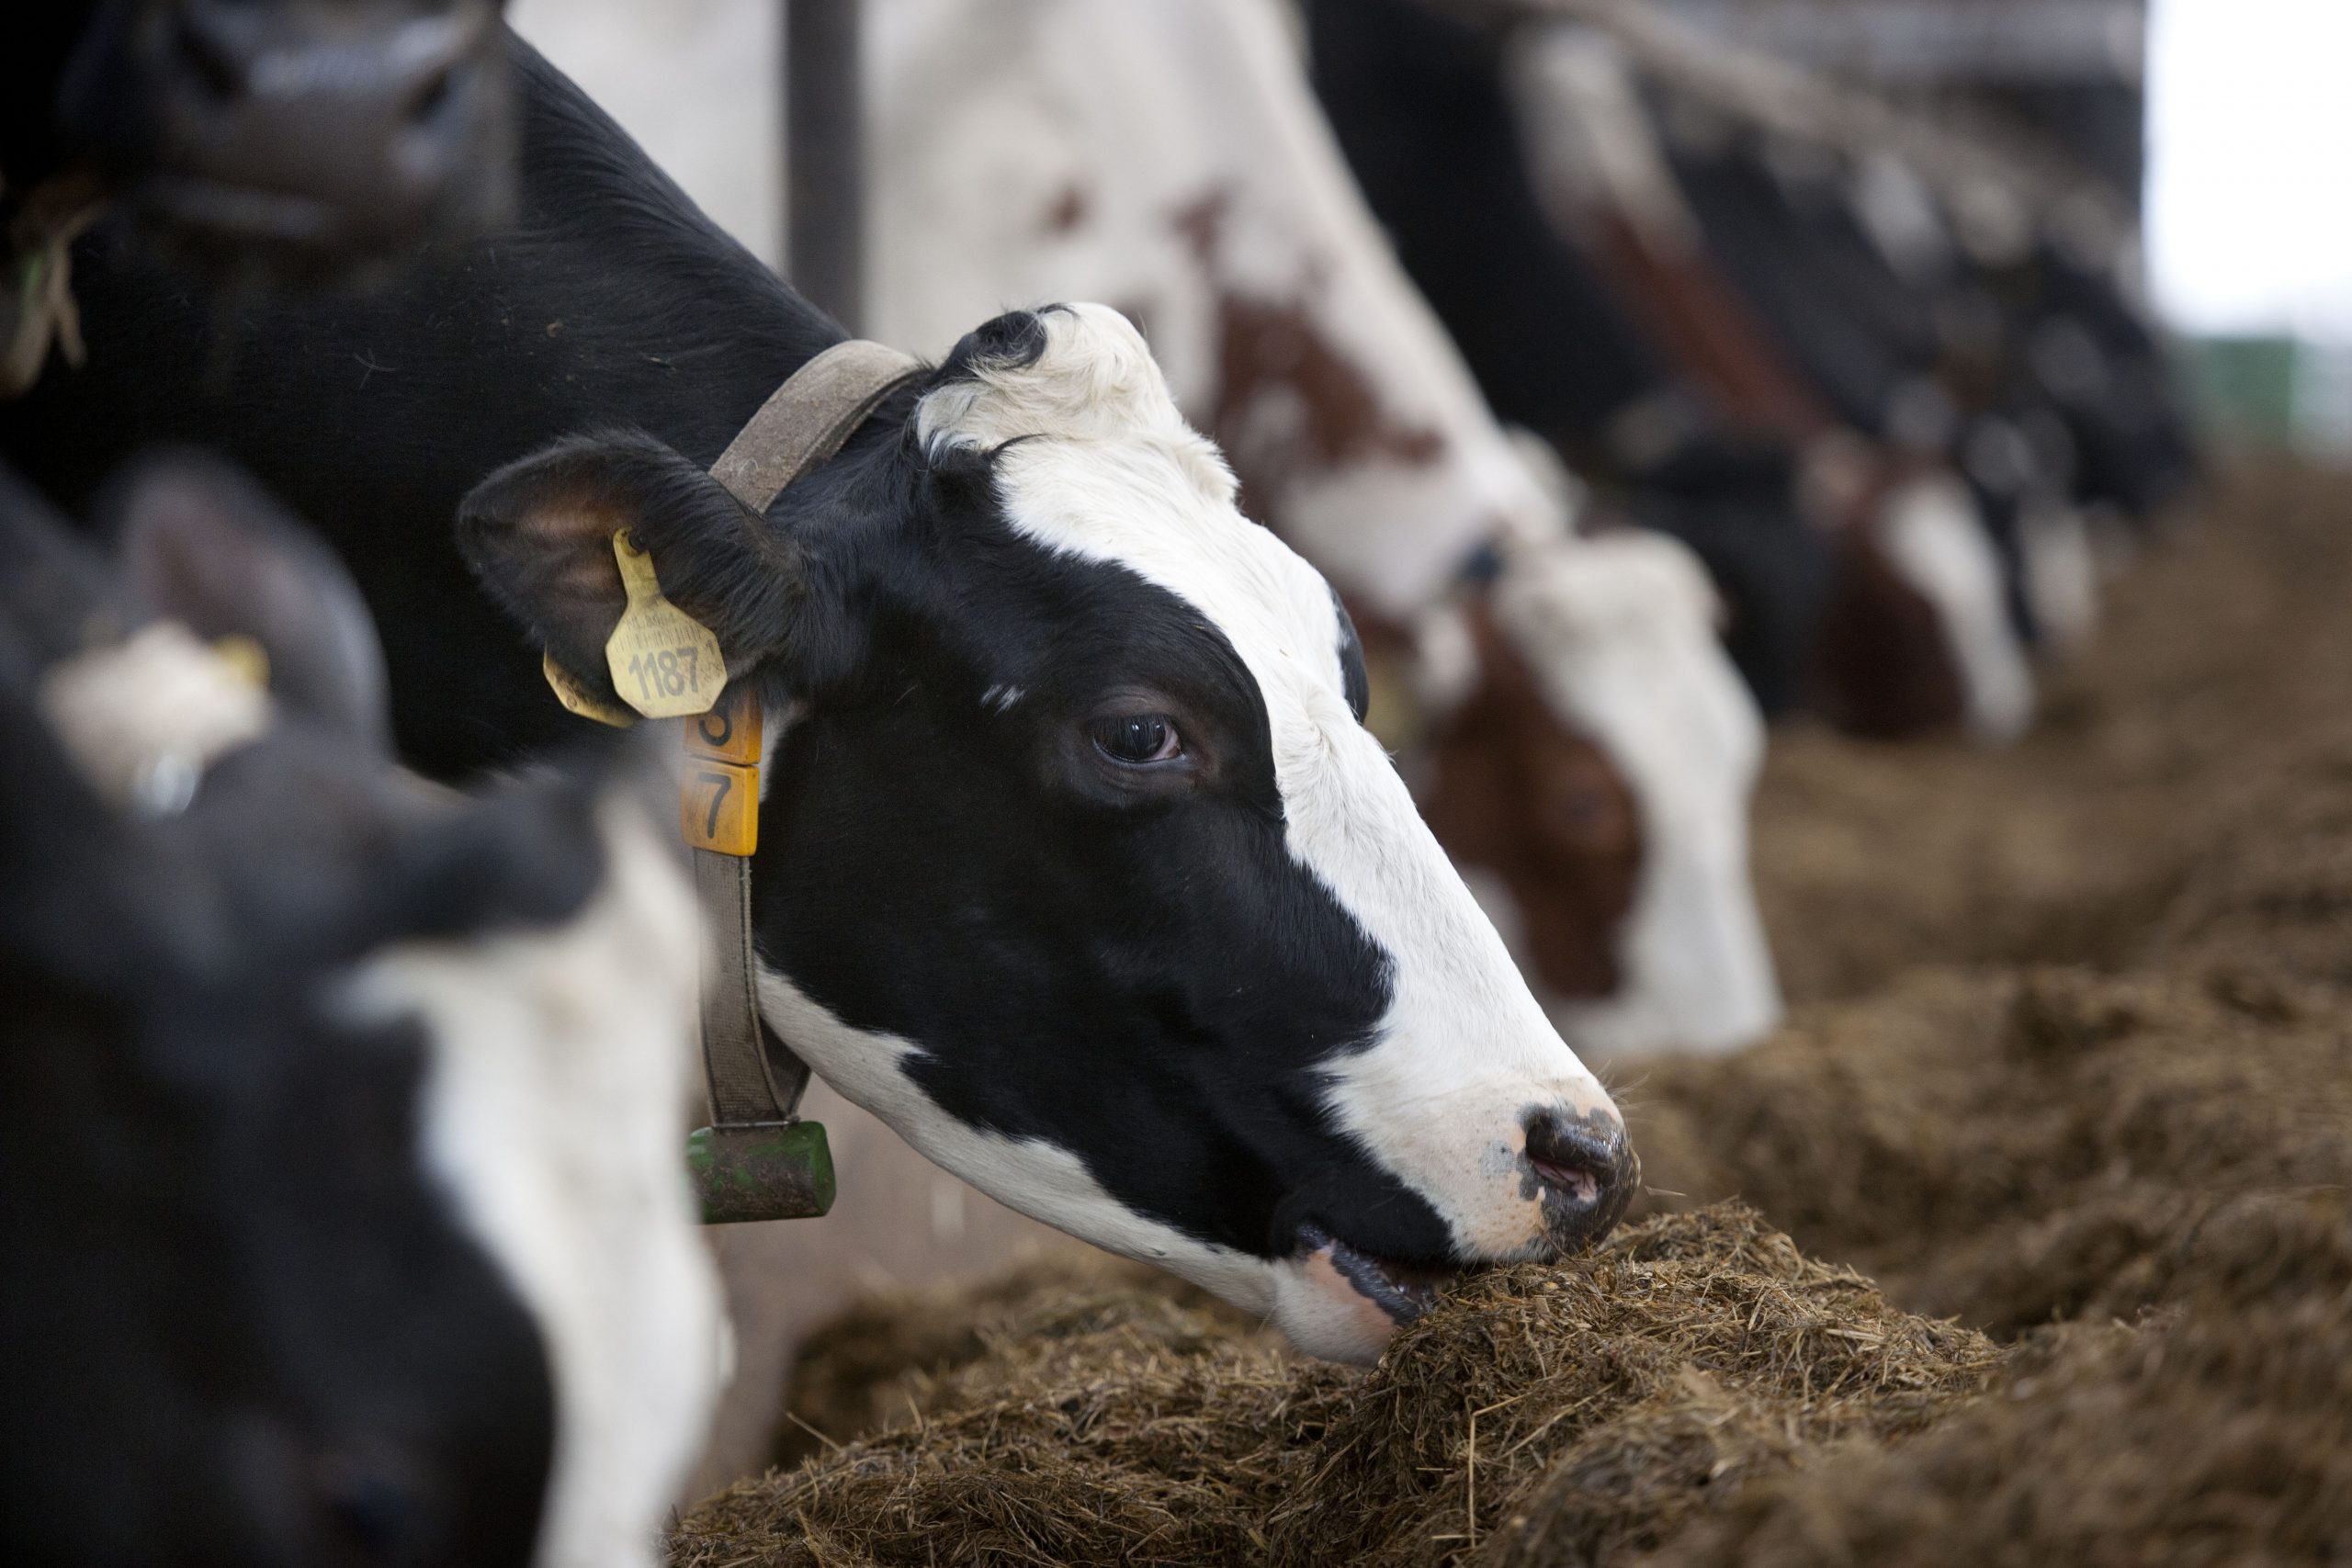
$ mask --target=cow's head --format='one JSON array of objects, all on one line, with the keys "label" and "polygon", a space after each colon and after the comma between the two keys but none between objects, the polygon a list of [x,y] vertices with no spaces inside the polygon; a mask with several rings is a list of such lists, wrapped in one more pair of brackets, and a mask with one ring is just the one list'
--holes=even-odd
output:
[{"label": "cow's head", "polygon": [[1818,706],[1844,729],[1871,738],[1900,739],[1954,729],[1984,744],[2014,741],[2030,721],[2035,700],[2033,678],[2002,558],[1971,494],[1950,472],[1933,468],[1883,490],[1830,533],[1836,566],[1813,653]]},{"label": "cow's head", "polygon": [[1428,807],[1431,822],[1454,859],[1476,869],[1515,949],[1552,995],[1555,1016],[1576,1045],[1613,1056],[1731,1049],[1755,1040],[1777,1020],[1780,998],[1747,870],[1747,808],[1763,748],[1760,717],[1719,645],[1715,597],[1696,560],[1674,541],[1638,530],[1523,545],[1510,551],[1489,592],[1463,609],[1457,630],[1423,640],[1458,647],[1447,659],[1470,666],[1446,682],[1465,693],[1437,728]]},{"label": "cow's head", "polygon": [[639,436],[575,439],[492,477],[462,508],[460,543],[486,581],[577,678],[603,683],[604,645],[623,604],[610,537],[633,528],[673,600],[714,629],[737,676],[759,683],[773,716],[754,903],[768,1019],[829,1080],[944,1165],[1009,1204],[1108,1247],[1159,1261],[1279,1322],[1306,1348],[1364,1357],[1423,1299],[1422,1272],[1481,1259],[1537,1257],[1597,1235],[1622,1212],[1634,1172],[1616,1109],[1552,1028],[1361,719],[1365,681],[1351,626],[1321,577],[1233,506],[1234,482],[1214,448],[1184,425],[1140,336],[1114,310],[1080,305],[998,318],[765,518],[749,513],[688,459]]},{"label": "cow's head", "polygon": [[[379,746],[384,716],[350,699],[379,689],[356,592],[232,476],[177,466],[150,470],[119,498],[134,592],[18,493],[0,495],[0,528],[15,567],[0,597],[0,985],[9,998],[5,1183],[8,1536],[40,1560],[650,1563],[660,1519],[698,1445],[717,1369],[717,1299],[684,1182],[681,1147],[698,951],[696,913],[662,835],[609,765],[548,774],[468,800],[401,774]],[[187,627],[226,627],[247,651],[227,660]]]},{"label": "cow's head", "polygon": [[45,178],[77,169],[98,182],[92,194],[123,195],[159,236],[202,263],[247,274],[317,276],[382,257],[429,235],[469,235],[495,218],[510,202],[512,131],[498,0],[85,0],[28,8],[1,77],[12,95],[0,155],[17,194]]}]

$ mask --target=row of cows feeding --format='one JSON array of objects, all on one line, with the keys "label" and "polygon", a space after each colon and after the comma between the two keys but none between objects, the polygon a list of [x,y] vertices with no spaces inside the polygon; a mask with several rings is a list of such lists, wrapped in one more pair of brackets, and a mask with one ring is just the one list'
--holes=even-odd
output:
[{"label": "row of cows feeding", "polygon": [[1859,728],[2014,730],[2085,511],[2144,512],[2184,450],[2160,406],[2100,393],[2146,374],[2146,333],[2081,249],[2021,216],[2005,252],[1880,154],[1796,156],[1640,32],[1500,33],[1401,1],[1306,6],[1313,80],[1272,0],[1146,6],[882,0],[874,5],[875,335],[941,356],[888,386],[837,457],[755,511],[708,470],[776,387],[844,335],[700,213],[600,110],[477,0],[111,0],[11,19],[0,79],[10,397],[2,402],[0,956],[7,998],[7,1538],[34,1560],[642,1562],[723,1376],[727,1339],[681,1173],[703,921],[668,841],[668,725],[617,738],[558,705],[542,665],[607,707],[623,538],[768,712],[751,900],[762,1014],[795,1053],[935,1161],[1021,1211],[1206,1284],[1323,1355],[1369,1357],[1447,1269],[1577,1247],[1615,1222],[1637,1176],[1614,1105],[1577,1053],[1736,1046],[1778,1009],[1745,872],[1745,807],[1767,706],[1805,703]]},{"label": "row of cows feeding", "polygon": [[1810,709],[1863,735],[1898,738],[1957,729],[1999,743],[2030,719],[2036,651],[2078,645],[2096,620],[2096,538],[2125,538],[2184,487],[2192,461],[2159,343],[2131,300],[2129,223],[2098,194],[1977,153],[1821,88],[1723,61],[1637,11],[1576,4],[1564,24],[1486,29],[1419,0],[1304,6],[1305,51],[1265,0],[1101,6],[1072,0],[874,0],[865,95],[875,217],[866,309],[885,341],[943,353],[973,318],[1009,300],[1099,298],[1142,322],[1187,418],[1220,442],[1257,515],[1331,577],[1363,633],[1385,703],[1374,727],[1405,753],[1425,814],[1576,1039],[1610,1054],[1736,1047],[1767,1026],[1778,1004],[1746,885],[1744,812],[1756,749],[1752,715]]}]

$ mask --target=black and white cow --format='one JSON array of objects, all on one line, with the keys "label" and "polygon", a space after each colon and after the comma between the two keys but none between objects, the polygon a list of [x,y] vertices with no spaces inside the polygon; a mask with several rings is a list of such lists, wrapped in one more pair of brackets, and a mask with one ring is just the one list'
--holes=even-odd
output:
[{"label": "black and white cow", "polygon": [[[1935,462],[1966,479],[2002,571],[2012,619],[2031,642],[2054,649],[2080,645],[2096,626],[2096,594],[2083,519],[2070,502],[2073,442],[2053,408],[1996,367],[2025,324],[1976,288],[1957,244],[1919,232],[1938,221],[1934,193],[1883,149],[1854,160],[1843,147],[1741,123],[1673,88],[1653,87],[1660,156],[1724,271],[1844,424],[1906,460]],[[1882,212],[1872,222],[1862,203],[1904,200],[1890,186],[1907,180],[1927,209],[1902,219]],[[1990,354],[1994,374],[1963,367],[1979,354]],[[1909,226],[1898,244],[1876,234],[1897,222]],[[1940,265],[1923,265],[1929,243],[1944,252]]]},{"label": "black and white cow", "polygon": [[1827,410],[1717,271],[1658,152],[1624,60],[1591,29],[1530,29],[1521,37],[1487,36],[1415,0],[1311,0],[1306,6],[1317,87],[1366,195],[1502,415],[1551,438],[1586,474],[1623,482],[1628,511],[1687,540],[1707,561],[1732,608],[1731,648],[1768,711],[1811,705],[1861,733],[1899,735],[1958,726],[1992,740],[2013,737],[2031,713],[2031,679],[2003,601],[1997,563],[1964,491],[1946,477],[1850,461]]},{"label": "black and white cow", "polygon": [[428,239],[469,236],[500,215],[509,196],[512,132],[497,17],[502,0],[69,0],[12,8],[0,50],[0,207],[13,248],[69,236],[102,199],[125,197],[149,232],[191,259],[242,278],[345,276]]},{"label": "black and white cow", "polygon": [[1548,1253],[1607,1229],[1627,1201],[1635,1171],[1614,1106],[1545,1018],[1361,718],[1364,675],[1350,625],[1322,578],[1236,509],[1230,471],[1182,419],[1141,338],[1115,311],[1084,305],[1000,318],[889,400],[834,459],[760,517],[745,513],[704,470],[778,381],[841,334],[705,220],[571,85],[517,43],[522,138],[518,226],[361,299],[272,302],[223,320],[108,232],[77,254],[91,357],[0,415],[7,454],[70,494],[125,444],[168,434],[218,442],[312,516],[352,567],[383,630],[401,748],[431,772],[457,777],[538,752],[576,727],[544,690],[540,648],[588,678],[622,602],[610,539],[626,525],[648,546],[671,598],[709,626],[772,715],[753,897],[766,1013],[822,1075],[944,1165],[1011,1204],[1113,1248],[1156,1259],[1277,1320],[1311,1350],[1367,1357],[1420,1302],[1419,1269]]},{"label": "black and white cow", "polygon": [[[10,1559],[21,1562],[534,1562],[547,1568],[648,1566],[662,1517],[701,1444],[720,1358],[717,1294],[680,1167],[700,942],[692,897],[628,769],[584,761],[468,799],[406,775],[384,752],[381,675],[357,596],[329,557],[234,474],[188,458],[152,462],[106,504],[123,540],[120,575],[0,471],[0,729],[10,762],[0,773],[0,1051],[7,1079],[0,1144],[0,1367],[7,1424],[0,1471]],[[235,637],[245,657],[227,659],[197,632]]]}]

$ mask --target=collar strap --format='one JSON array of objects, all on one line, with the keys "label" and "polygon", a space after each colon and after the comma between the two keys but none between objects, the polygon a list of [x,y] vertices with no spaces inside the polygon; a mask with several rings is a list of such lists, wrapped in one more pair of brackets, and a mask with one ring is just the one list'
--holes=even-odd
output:
[{"label": "collar strap", "polygon": [[[710,712],[685,720],[681,829],[691,848],[696,892],[713,936],[713,961],[700,998],[701,1040],[712,1124],[690,1143],[690,1158],[707,1224],[822,1214],[831,1205],[833,1181],[820,1129],[797,1122],[797,1111],[810,1075],[808,1067],[769,1029],[760,1013],[752,919],[752,858],[755,848],[763,739],[759,701],[747,686],[729,686]],[[922,371],[914,358],[878,344],[853,339],[810,359],[767,399],[713,465],[710,473],[745,506],[762,514],[788,487],[834,456],[887,396]]]},{"label": "collar strap", "polygon": [[712,466],[711,476],[752,511],[763,513],[787,487],[838,453],[848,438],[890,392],[921,372],[921,363],[900,351],[870,341],[852,340],[834,345],[811,359],[771,394]]}]

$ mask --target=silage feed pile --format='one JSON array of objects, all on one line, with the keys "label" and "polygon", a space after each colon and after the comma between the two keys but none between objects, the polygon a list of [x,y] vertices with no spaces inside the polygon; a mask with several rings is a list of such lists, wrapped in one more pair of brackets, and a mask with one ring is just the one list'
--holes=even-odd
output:
[{"label": "silage feed pile", "polygon": [[2285,1193],[2352,1190],[2352,994],[2266,987],[2248,996],[2244,975],[2109,977],[2040,969],[2019,977],[1941,972],[1911,977],[1870,1001],[1819,1011],[1733,1066],[1677,1064],[1652,1071],[1629,1112],[1656,1209],[1736,1192],[1782,1225],[1809,1254],[1850,1261],[1912,1310],[1955,1316],[2005,1338],[2054,1320],[2127,1318],[2199,1287],[2199,1235]]},{"label": "silage feed pile", "polygon": [[2201,528],[2152,556],[2121,587],[2103,644],[2055,688],[2044,729],[2009,755],[1862,748],[1800,733],[1780,748],[1759,802],[1759,881],[1798,1008],[1773,1040],[1726,1062],[1665,1062],[1615,1074],[1653,1189],[1620,1235],[1588,1258],[1471,1278],[1365,1371],[1300,1361],[1265,1330],[1162,1276],[1072,1249],[973,1292],[876,1298],[806,1347],[782,1450],[800,1462],[734,1486],[679,1522],[673,1564],[2352,1564],[2352,484],[2276,474],[2231,485]]},{"label": "silage feed pile", "polygon": [[892,1384],[903,1414],[866,1438],[722,1495],[684,1521],[673,1544],[673,1564],[786,1563],[1423,1563],[1481,1551],[1502,1562],[1555,1532],[1589,1540],[1591,1561],[1612,1561],[1666,1538],[1713,1493],[1786,1468],[1804,1450],[1837,1441],[1880,1442],[1920,1427],[1985,1384],[2001,1354],[1982,1334],[1898,1312],[1852,1271],[1809,1260],[1742,1205],[1645,1221],[1573,1266],[1494,1270],[1455,1291],[1368,1372],[1304,1362],[1217,1312],[1168,1304],[1155,1278],[1134,1270],[1120,1283],[1081,1278],[1019,1303],[997,1293],[978,1313],[984,1353]]}]

